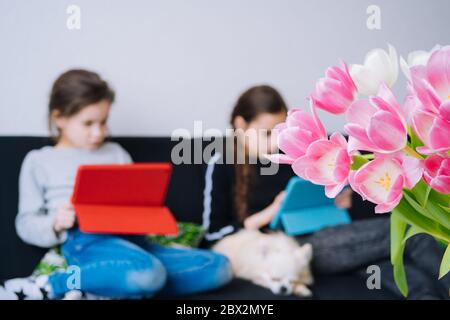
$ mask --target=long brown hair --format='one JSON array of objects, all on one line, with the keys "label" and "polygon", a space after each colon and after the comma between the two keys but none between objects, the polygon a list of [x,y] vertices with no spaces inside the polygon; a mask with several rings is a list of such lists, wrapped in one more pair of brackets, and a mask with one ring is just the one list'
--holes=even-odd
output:
[{"label": "long brown hair", "polygon": [[57,133],[55,133],[52,116],[56,110],[59,116],[64,117],[70,117],[76,114],[86,107],[92,104],[97,103],[103,100],[113,103],[115,94],[106,81],[101,78],[97,73],[86,70],[78,69],[74,69],[61,74],[55,81],[51,89],[48,111],[48,125],[51,134],[56,142],[59,138],[59,129],[56,128]]},{"label": "long brown hair", "polygon": [[[287,112],[287,107],[280,93],[274,88],[267,85],[263,85],[253,87],[244,92],[239,98],[232,112],[230,121],[232,126],[234,127],[234,120],[240,115],[248,124],[258,116],[263,113],[267,113],[276,114],[282,112]],[[248,215],[248,204],[247,202],[249,186],[253,172],[246,155],[243,165],[236,160],[235,163],[234,205],[241,223]],[[236,138],[235,140],[235,148],[237,147]]]}]

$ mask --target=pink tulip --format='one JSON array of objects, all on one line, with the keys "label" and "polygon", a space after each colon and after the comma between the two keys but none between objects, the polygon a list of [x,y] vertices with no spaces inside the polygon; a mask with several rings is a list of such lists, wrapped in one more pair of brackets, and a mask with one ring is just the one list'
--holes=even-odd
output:
[{"label": "pink tulip", "polygon": [[415,66],[410,69],[411,79],[414,94],[416,95],[421,104],[422,109],[437,114],[439,111],[439,106],[441,102],[434,89],[428,81],[427,76],[427,70],[426,66]]},{"label": "pink tulip", "polygon": [[424,170],[424,160],[420,159],[407,155],[402,151],[391,154],[375,154],[376,158],[390,158],[394,159],[399,162],[402,167],[403,172],[405,179],[405,188],[412,189],[419,181],[422,178]]},{"label": "pink tulip", "polygon": [[342,114],[347,110],[350,104],[354,101],[357,90],[356,86],[351,77],[347,66],[343,61],[341,68],[334,66],[327,69],[325,78],[321,78],[317,81],[315,90],[311,95],[311,99],[313,99],[316,106],[319,108],[334,114]]},{"label": "pink tulip", "polygon": [[423,109],[419,109],[414,112],[411,120],[411,124],[414,131],[424,144],[426,146],[418,147],[417,151],[423,154],[441,153],[445,153],[450,150],[450,121],[449,112],[450,102],[448,102],[442,106],[438,115],[429,111]]},{"label": "pink tulip", "polygon": [[446,46],[434,52],[429,59],[426,66],[415,66],[410,69],[412,83],[417,96],[421,101],[425,110],[438,114],[439,110],[443,103],[450,100],[450,46]]},{"label": "pink tulip", "polygon": [[293,163],[292,167],[295,173],[302,178],[317,184],[325,186],[325,192],[328,197],[333,198],[348,184],[348,176],[350,171],[351,157],[347,151],[347,143],[344,137],[339,133],[335,133],[328,139],[321,139],[312,143],[308,148],[305,155],[299,158]]},{"label": "pink tulip", "polygon": [[376,204],[375,213],[383,213],[388,212],[395,208],[402,198],[404,188],[412,189],[419,181],[422,177],[424,170],[422,160],[409,156],[402,152],[397,152],[392,154],[377,154],[374,160],[367,163],[356,171],[352,171],[349,175],[349,182],[353,190],[360,194],[364,200],[368,200]]},{"label": "pink tulip", "polygon": [[368,99],[364,99],[358,100],[351,104],[346,113],[347,119],[347,123],[345,129],[349,135],[349,151],[358,150],[363,150],[381,153],[392,153],[401,150],[406,146],[407,140],[407,126],[402,109],[390,89],[385,84],[381,84],[379,90],[378,96],[372,96]]},{"label": "pink tulip", "polygon": [[415,132],[425,145],[416,149],[423,154],[444,153],[450,150],[450,139],[448,138],[450,133],[450,46],[446,46],[434,52],[431,56],[426,66],[415,66],[410,69],[412,85],[417,99],[420,103],[419,107],[412,112],[411,120],[411,124]]},{"label": "pink tulip", "polygon": [[415,94],[414,90],[411,84],[407,83],[407,95],[405,99],[405,101],[403,105],[402,112],[403,113],[408,124],[411,124],[411,121],[413,116],[416,111],[421,109],[422,106],[420,101]]},{"label": "pink tulip", "polygon": [[266,155],[267,158],[274,162],[278,163],[291,164],[300,157],[304,156],[309,146],[315,141],[321,139],[327,139],[327,135],[324,127],[317,115],[314,107],[311,101],[311,107],[312,115],[298,109],[289,110],[286,122],[277,125],[274,130],[277,132],[277,141],[279,149],[285,153],[283,154],[278,154]]},{"label": "pink tulip", "polygon": [[425,160],[425,167],[424,178],[425,182],[429,185],[435,190],[441,193],[446,194],[450,194],[450,158],[437,155],[432,155]]},{"label": "pink tulip", "polygon": [[368,200],[376,204],[375,211],[377,213],[384,213],[389,212],[398,205],[403,195],[403,188],[405,184],[405,175],[401,163],[393,157],[379,157],[367,163],[356,171],[352,171],[349,176],[349,181],[352,189],[361,195],[364,200]]}]

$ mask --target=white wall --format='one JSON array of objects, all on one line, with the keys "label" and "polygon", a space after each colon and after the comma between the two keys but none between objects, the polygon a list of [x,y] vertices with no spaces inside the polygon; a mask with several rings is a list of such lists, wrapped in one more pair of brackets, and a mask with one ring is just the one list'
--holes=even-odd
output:
[{"label": "white wall", "polygon": [[[72,67],[90,68],[99,72],[117,89],[118,98],[113,111],[110,126],[114,135],[169,135],[176,128],[192,129],[194,120],[203,120],[205,128],[226,129],[230,111],[238,95],[249,86],[262,83],[272,84],[280,90],[291,107],[307,107],[304,99],[327,67],[342,58],[349,63],[362,62],[365,53],[373,47],[385,47],[388,42],[397,47],[399,53],[405,55],[411,50],[431,48],[435,43],[450,44],[450,0],[339,0],[296,0],[132,0],[128,1],[94,0],[0,0],[0,135],[47,135],[46,118],[47,100],[51,84],[58,74]],[[371,4],[379,5],[382,11],[382,30],[372,32],[366,28],[366,8]],[[66,9],[71,3],[81,7],[81,31],[66,29]],[[343,120],[325,115],[324,120],[330,130],[338,129]]]}]

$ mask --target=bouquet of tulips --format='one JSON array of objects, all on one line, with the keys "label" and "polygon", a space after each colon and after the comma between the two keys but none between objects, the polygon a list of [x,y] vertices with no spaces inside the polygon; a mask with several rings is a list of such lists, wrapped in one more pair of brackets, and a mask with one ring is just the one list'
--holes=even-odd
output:
[{"label": "bouquet of tulips", "polygon": [[[398,57],[395,48],[389,45],[389,52],[379,49],[372,50],[367,54],[363,65],[352,65],[350,69],[343,61],[340,66],[333,66],[327,69],[325,76],[317,81],[315,89],[308,98],[310,105],[310,113],[297,109],[290,110],[286,121],[276,127],[278,148],[284,153],[267,156],[274,162],[290,164],[297,175],[316,184],[323,185],[327,196],[333,199],[347,184],[364,199],[376,204],[375,213],[391,213],[391,258],[396,283],[403,295],[409,294],[403,262],[403,253],[408,238],[420,233],[425,233],[433,236],[446,247],[439,271],[440,278],[450,271],[450,77],[450,46],[437,46],[429,52],[419,51],[410,53],[407,60]],[[333,114],[345,114],[346,122],[344,129],[348,136],[348,140],[338,131],[329,137],[317,114],[317,108]],[[407,95],[403,103],[399,102],[391,90],[398,77],[399,65],[407,79],[406,85]]]}]

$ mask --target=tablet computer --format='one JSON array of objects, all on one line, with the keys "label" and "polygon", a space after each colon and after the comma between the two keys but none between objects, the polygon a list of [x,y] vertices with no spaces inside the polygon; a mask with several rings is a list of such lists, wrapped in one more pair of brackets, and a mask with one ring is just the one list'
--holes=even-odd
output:
[{"label": "tablet computer", "polygon": [[350,223],[351,220],[347,210],[338,208],[334,204],[334,199],[327,198],[324,192],[324,187],[296,177],[290,179],[286,188],[286,194],[279,210],[270,224],[270,228],[275,229],[282,229],[289,235],[300,235],[314,232],[326,227]]},{"label": "tablet computer", "polygon": [[175,218],[164,203],[172,170],[171,163],[142,163],[140,164],[110,165],[90,165],[80,166],[78,170],[72,199],[72,203],[75,209],[80,230],[89,233],[134,234],[149,234],[172,235],[177,234],[178,230]]}]

